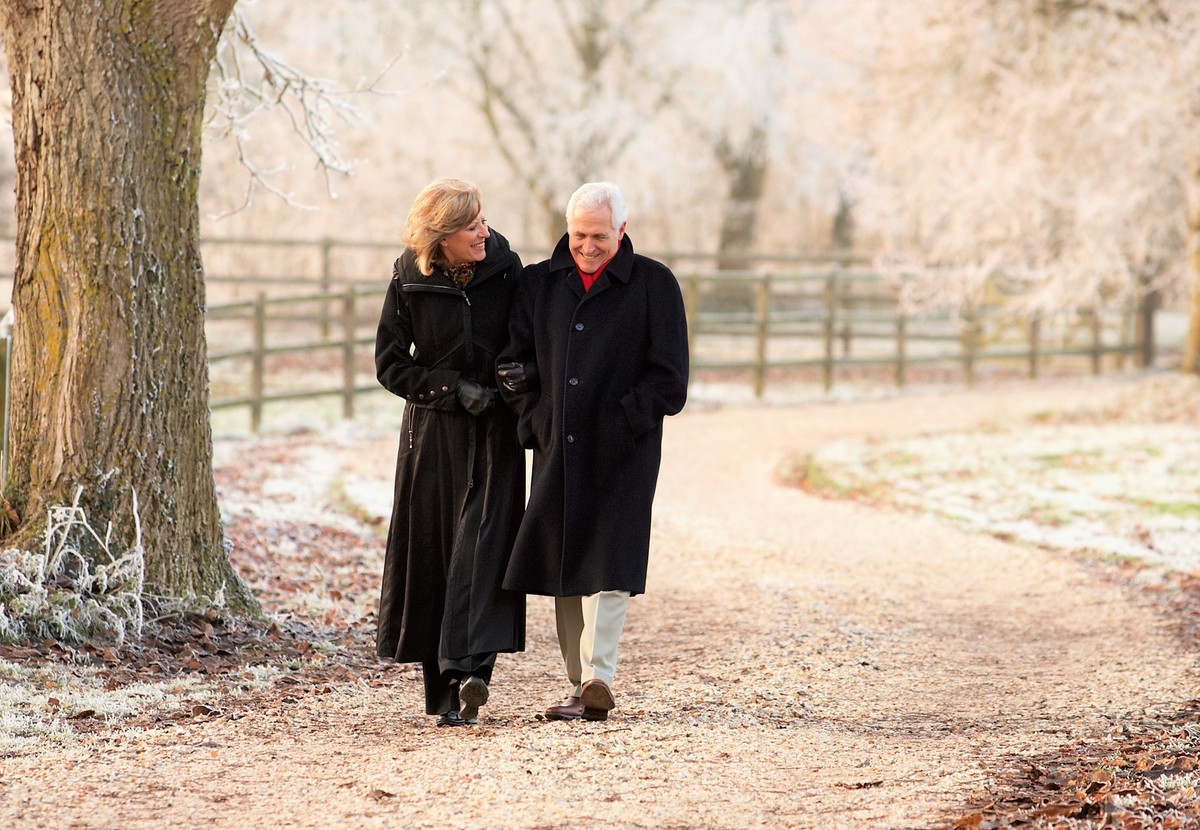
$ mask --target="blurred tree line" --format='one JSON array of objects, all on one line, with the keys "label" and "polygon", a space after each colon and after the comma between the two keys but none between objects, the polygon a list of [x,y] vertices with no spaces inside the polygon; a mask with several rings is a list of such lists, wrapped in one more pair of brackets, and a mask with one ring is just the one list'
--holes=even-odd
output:
[{"label": "blurred tree line", "polygon": [[[1193,310],[1188,370],[1195,372],[1200,333],[1198,161],[1200,7],[1187,0],[541,0],[405,2],[334,0],[318,13],[280,0],[241,0],[240,13],[249,26],[315,76],[338,78],[315,111],[343,119],[336,138],[352,175],[328,185],[322,163],[305,180],[303,149],[284,135],[300,115],[225,122],[254,141],[231,154],[229,142],[208,145],[218,175],[205,176],[205,202],[227,232],[252,233],[278,228],[394,239],[411,196],[431,177],[457,174],[481,183],[491,220],[523,249],[546,251],[562,232],[562,204],[579,181],[601,178],[619,181],[630,196],[633,234],[643,249],[702,252],[726,269],[746,266],[746,255],[852,248],[875,257],[889,274],[906,276],[913,306],[959,306],[980,300],[987,277],[1001,273],[1026,311],[1051,314],[1086,305],[1111,305],[1143,296]],[[248,156],[276,172],[262,177],[317,208],[305,219],[280,200],[258,200],[232,214]]]}]

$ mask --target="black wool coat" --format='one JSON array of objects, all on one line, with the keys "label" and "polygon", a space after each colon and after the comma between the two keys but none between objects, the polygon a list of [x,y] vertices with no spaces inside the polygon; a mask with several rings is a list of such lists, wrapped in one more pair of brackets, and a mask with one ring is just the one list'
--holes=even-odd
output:
[{"label": "black wool coat", "polygon": [[679,284],[667,266],[636,254],[627,235],[614,258],[585,294],[564,235],[549,260],[526,267],[509,331],[510,342],[499,361],[536,362],[539,384],[521,395],[505,393],[519,414],[518,431],[523,446],[533,449],[533,469],[529,498],[503,585],[510,590],[553,596],[587,595],[604,590],[625,590],[637,595],[645,590],[653,498],[660,465],[663,418],[681,411],[686,399],[689,366],[686,319]]},{"label": "black wool coat", "polygon": [[377,654],[398,661],[413,662],[524,650],[525,596],[504,590],[501,585],[523,509],[526,458],[516,436],[516,416],[501,400],[478,418],[458,404],[453,388],[461,377],[495,388],[494,360],[506,340],[510,311],[522,264],[505,239],[493,230],[474,278],[462,290],[439,269],[427,278],[419,273],[411,250],[396,260],[380,318],[376,344],[376,366],[379,383],[406,402],[396,468],[394,506],[388,535],[378,617]]}]

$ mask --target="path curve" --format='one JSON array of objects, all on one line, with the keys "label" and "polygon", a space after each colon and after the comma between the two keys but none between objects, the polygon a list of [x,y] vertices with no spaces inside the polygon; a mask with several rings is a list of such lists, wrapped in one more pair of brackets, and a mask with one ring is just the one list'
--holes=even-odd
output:
[{"label": "path curve", "polygon": [[[943,825],[1000,765],[1083,738],[1100,737],[1124,712],[1194,697],[1195,667],[1155,608],[1071,558],[964,533],[921,517],[815,498],[777,483],[774,474],[783,457],[837,438],[899,435],[1002,423],[1044,410],[1105,404],[1122,386],[1083,383],[903,397],[867,403],[714,408],[695,405],[666,424],[665,460],[656,503],[648,593],[633,602],[620,657],[617,710],[607,724],[548,723],[536,715],[563,692],[548,600],[530,600],[528,653],[501,660],[480,727],[438,731],[422,713],[419,679],[409,667],[392,668],[383,684],[348,683],[265,710],[130,734],[107,734],[63,752],[4,759],[5,794],[0,824],[29,827],[579,828],[604,824],[619,828],[912,828]],[[387,487],[394,437],[342,449],[342,468],[373,471]]]}]

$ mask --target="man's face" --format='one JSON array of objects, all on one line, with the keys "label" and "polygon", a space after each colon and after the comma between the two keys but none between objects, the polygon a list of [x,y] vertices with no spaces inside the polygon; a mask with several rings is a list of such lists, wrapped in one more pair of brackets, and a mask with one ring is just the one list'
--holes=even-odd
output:
[{"label": "man's face", "polygon": [[625,223],[618,229],[613,229],[611,210],[607,205],[597,209],[591,210],[576,208],[568,222],[568,233],[569,247],[573,258],[580,271],[590,274],[597,270],[618,251],[625,229]]}]

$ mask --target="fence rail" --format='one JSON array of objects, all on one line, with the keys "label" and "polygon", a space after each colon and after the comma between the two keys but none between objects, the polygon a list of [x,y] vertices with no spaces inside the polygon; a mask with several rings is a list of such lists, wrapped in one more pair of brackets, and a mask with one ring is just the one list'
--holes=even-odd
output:
[{"label": "fence rail", "polygon": [[[1070,310],[1051,317],[1023,317],[1001,303],[934,313],[906,313],[894,285],[867,270],[866,260],[843,252],[829,251],[784,256],[760,255],[745,258],[758,271],[716,271],[713,256],[674,252],[656,253],[680,278],[688,316],[693,378],[747,373],[755,395],[761,398],[774,373],[799,372],[829,392],[844,373],[873,371],[901,387],[923,367],[948,368],[970,387],[987,365],[1016,364],[1033,378],[1051,361],[1073,361],[1077,371],[1102,372],[1106,361],[1147,367],[1154,362],[1154,306]],[[213,409],[248,408],[253,429],[259,429],[266,404],[318,397],[340,397],[343,416],[353,418],[357,397],[381,391],[374,377],[373,346],[378,312],[397,245],[385,242],[207,237],[202,242],[209,307],[206,318]],[[11,238],[0,237],[0,300],[8,300],[15,255]],[[545,252],[523,251],[527,259],[536,259]]]},{"label": "fence rail", "polygon": [[[833,389],[839,370],[883,369],[899,387],[920,367],[949,367],[959,373],[965,386],[973,386],[983,365],[1022,362],[1026,373],[1034,378],[1050,360],[1073,359],[1092,374],[1101,374],[1106,357],[1143,366],[1153,362],[1151,318],[1144,308],[1083,309],[1053,317],[1020,318],[1001,306],[921,315],[902,312],[896,290],[873,274],[836,271],[821,273],[771,273],[689,272],[679,274],[687,312],[693,379],[714,373],[749,373],[755,397],[762,397],[772,372],[815,370],[825,391]],[[344,418],[354,418],[356,397],[382,391],[374,378],[373,347],[383,288],[351,286],[341,290],[271,298],[262,290],[253,299],[211,305],[207,314],[214,410],[248,407],[252,429],[259,430],[267,403],[338,396]]]},{"label": "fence rail", "polygon": [[[966,385],[974,385],[977,367],[988,362],[1024,360],[1030,377],[1036,377],[1048,359],[1087,356],[1092,373],[1101,373],[1103,357],[1113,355],[1121,363],[1132,357],[1140,366],[1153,363],[1152,318],[1145,308],[1130,306],[1107,309],[1076,309],[1053,317],[1023,317],[1001,304],[921,314],[904,312],[897,288],[872,273],[847,271],[802,274],[682,274],[694,365],[698,369],[742,369],[751,371],[756,396],[762,396],[768,372],[773,369],[819,368],[823,389],[830,391],[839,367],[890,367],[896,384],[903,387],[913,366],[950,365],[960,367]],[[739,358],[715,356],[703,337],[721,334],[739,336],[753,343]],[[739,284],[750,299],[741,301],[741,310],[719,310],[731,302],[729,284]],[[716,297],[718,310],[706,309],[705,296]]]},{"label": "fence rail", "polygon": [[[325,292],[268,299],[266,292],[259,292],[254,300],[210,305],[206,318],[210,345],[217,341],[223,348],[210,348],[209,363],[214,386],[210,406],[214,410],[243,406],[250,409],[251,429],[260,429],[265,403],[332,396],[341,396],[343,418],[353,418],[356,396],[380,389],[372,373],[369,382],[362,380],[359,359],[363,354],[373,354],[378,302],[367,315],[361,314],[360,300],[364,297],[383,298],[383,290],[350,287],[340,292]],[[339,367],[336,385],[329,385],[327,370],[318,372],[321,384],[282,389],[269,389],[270,359],[332,352]],[[275,319],[286,324],[291,333],[286,342],[272,345],[268,342],[270,313],[316,305],[319,314],[275,314]],[[244,389],[234,394],[220,394],[221,389],[230,385],[230,378],[219,367],[240,362],[248,363]],[[303,379],[312,373],[301,368],[279,373],[279,377]],[[329,361],[319,361],[308,366],[326,367]],[[371,327],[369,333],[362,333],[368,323]],[[239,338],[238,325],[245,327]],[[214,332],[223,332],[215,341]]]}]

